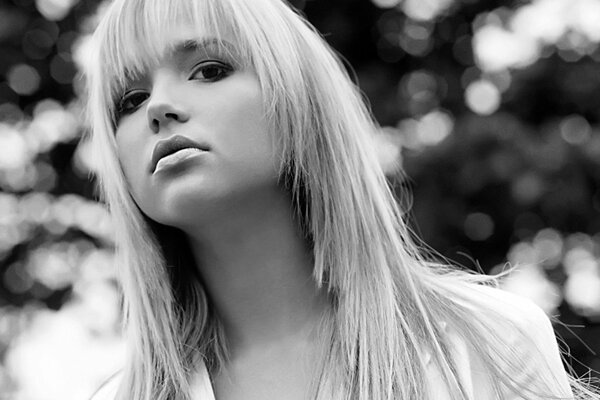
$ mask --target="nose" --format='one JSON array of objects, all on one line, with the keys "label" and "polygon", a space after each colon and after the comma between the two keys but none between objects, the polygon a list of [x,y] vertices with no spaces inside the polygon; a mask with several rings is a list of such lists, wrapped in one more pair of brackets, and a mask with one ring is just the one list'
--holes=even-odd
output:
[{"label": "nose", "polygon": [[162,80],[156,80],[153,86],[151,95],[147,107],[147,117],[149,128],[155,133],[159,133],[160,129],[174,122],[184,123],[188,121],[190,117],[189,113],[182,101],[181,95],[181,90],[177,90],[177,83],[170,80],[164,79]]}]

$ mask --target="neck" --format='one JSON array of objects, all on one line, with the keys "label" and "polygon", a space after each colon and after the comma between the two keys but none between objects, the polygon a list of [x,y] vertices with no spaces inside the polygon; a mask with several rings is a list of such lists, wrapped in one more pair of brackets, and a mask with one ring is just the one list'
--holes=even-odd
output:
[{"label": "neck", "polygon": [[223,323],[232,355],[240,351],[286,343],[290,340],[308,340],[328,305],[326,290],[318,290],[312,277],[313,265],[312,251],[301,233],[293,214],[289,195],[278,189],[270,193],[265,191],[228,209],[227,215],[219,215],[218,222],[204,224],[196,229],[186,230],[204,285],[219,316]]}]

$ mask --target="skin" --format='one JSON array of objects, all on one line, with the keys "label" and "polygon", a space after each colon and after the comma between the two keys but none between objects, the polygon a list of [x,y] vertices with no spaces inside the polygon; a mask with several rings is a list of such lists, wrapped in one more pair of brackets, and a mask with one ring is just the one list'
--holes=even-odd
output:
[{"label": "skin", "polygon": [[[312,252],[302,236],[293,215],[290,197],[278,184],[279,148],[265,121],[261,89],[255,72],[236,65],[236,61],[222,57],[210,49],[174,52],[165,55],[154,68],[129,86],[130,93],[123,103],[127,110],[120,118],[116,133],[118,156],[134,199],[145,214],[160,223],[176,227],[186,233],[207,291],[224,324],[231,351],[231,361],[220,374],[211,377],[217,400],[250,399],[305,399],[315,359],[315,330],[328,304],[326,294],[316,288],[311,276],[313,263]],[[210,151],[153,174],[148,167],[156,143],[177,134],[208,145]],[[170,40],[177,43],[194,37],[180,29]]]}]

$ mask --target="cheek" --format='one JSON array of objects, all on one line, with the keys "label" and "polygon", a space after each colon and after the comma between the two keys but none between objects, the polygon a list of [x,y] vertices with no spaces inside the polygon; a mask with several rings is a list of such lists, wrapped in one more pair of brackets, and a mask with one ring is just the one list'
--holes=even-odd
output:
[{"label": "cheek", "polygon": [[272,170],[277,160],[277,150],[274,145],[273,136],[266,121],[262,95],[258,80],[246,78],[245,85],[238,85],[236,92],[232,94],[229,100],[223,107],[223,111],[217,120],[221,121],[222,125],[219,130],[222,136],[218,139],[229,154],[235,161],[255,170],[266,168]]},{"label": "cheek", "polygon": [[140,122],[136,116],[132,116],[122,123],[118,130],[116,139],[118,151],[118,157],[120,165],[133,196],[137,198],[141,194],[144,175],[146,168],[144,164],[146,159],[143,153],[143,143],[135,136],[136,128]]}]

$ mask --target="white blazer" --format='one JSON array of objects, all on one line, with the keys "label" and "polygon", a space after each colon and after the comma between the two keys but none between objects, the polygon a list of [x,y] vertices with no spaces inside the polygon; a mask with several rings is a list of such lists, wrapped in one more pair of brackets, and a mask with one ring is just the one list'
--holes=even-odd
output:
[{"label": "white blazer", "polygon": [[[510,317],[532,335],[533,341],[543,353],[547,365],[557,378],[557,385],[552,394],[562,399],[573,399],[567,375],[563,366],[558,346],[550,320],[540,308],[527,299],[497,289],[485,288],[485,292],[489,291],[490,297],[495,301],[503,302],[508,308],[517,311]],[[498,400],[493,391],[489,376],[486,372],[480,359],[469,345],[444,322],[440,322],[450,343],[461,380],[470,396],[473,400]],[[431,354],[426,354],[429,396],[429,400],[452,400],[445,383],[441,372],[431,358]],[[202,364],[192,384],[194,391],[192,398],[196,400],[216,400],[208,372]],[[92,398],[92,400],[114,400],[117,392],[119,381],[119,375],[103,385]],[[524,383],[535,381],[542,366],[533,363],[523,371],[515,371],[513,377],[516,381]],[[505,337],[512,343],[515,350],[525,358],[533,351],[525,344],[518,341],[514,332],[506,332]],[[500,400],[518,400],[522,398],[508,393]]]},{"label": "white blazer", "polygon": [[[531,384],[540,378],[540,368],[550,368],[550,376],[554,376],[556,380],[554,388],[547,388],[556,399],[574,399],[567,374],[563,365],[560,352],[551,322],[543,310],[526,298],[502,290],[485,287],[481,287],[482,293],[489,293],[488,299],[510,311],[510,318],[514,323],[528,332],[536,345],[535,349],[518,339],[516,331],[503,332],[502,336],[506,339],[516,354],[520,355],[524,360],[530,359],[535,352],[541,351],[547,365],[542,365],[538,362],[530,362],[522,371],[512,371],[511,376],[516,383]],[[493,390],[491,379],[485,369],[479,356],[474,352],[472,347],[446,324],[442,322],[441,324],[451,345],[460,378],[471,398],[475,400],[499,400]],[[434,400],[450,400],[451,397],[438,368],[433,362],[428,362],[429,399]],[[520,400],[524,398],[513,393],[504,393],[500,400]],[[548,398],[539,396],[540,400]]]}]

